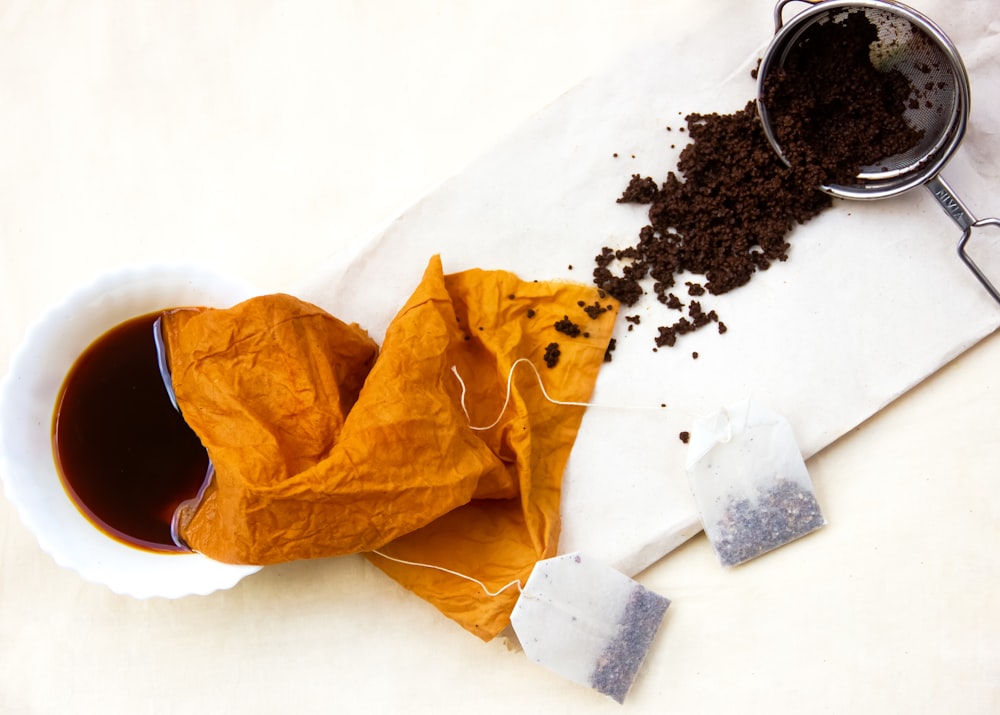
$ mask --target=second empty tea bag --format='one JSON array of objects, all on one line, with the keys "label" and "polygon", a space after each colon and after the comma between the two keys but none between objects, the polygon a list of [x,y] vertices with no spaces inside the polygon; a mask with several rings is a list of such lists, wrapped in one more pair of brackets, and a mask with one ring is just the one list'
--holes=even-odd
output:
[{"label": "second empty tea bag", "polygon": [[535,566],[511,614],[511,623],[525,654],[532,660],[574,682],[588,686],[622,704],[635,679],[670,603],[669,599],[647,589],[637,582],[604,563],[577,553],[572,553],[540,561]]},{"label": "second empty tea bag", "polygon": [[812,483],[790,425],[783,417],[748,399],[732,404],[695,422],[691,430],[686,469],[705,532],[723,566],[733,566],[747,561],[818,529],[826,523],[816,498]]}]

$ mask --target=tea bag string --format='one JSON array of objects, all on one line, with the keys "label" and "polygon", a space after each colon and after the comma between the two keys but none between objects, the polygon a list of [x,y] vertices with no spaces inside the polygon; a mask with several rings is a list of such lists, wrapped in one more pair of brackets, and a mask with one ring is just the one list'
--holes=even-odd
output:
[{"label": "tea bag string", "polygon": [[404,565],[431,569],[457,577],[474,583],[480,587],[487,596],[494,598],[510,588],[516,588],[519,592],[523,592],[523,585],[518,578],[514,580],[494,591],[492,591],[481,581],[471,576],[443,567],[435,565],[405,560],[390,556],[377,550],[373,550],[370,552],[385,559]]},{"label": "tea bag string", "polygon": [[[457,367],[453,365],[451,370],[461,386],[460,405],[472,430],[483,431],[491,429],[499,424],[511,401],[513,376],[518,365],[525,364],[532,369],[542,394],[546,400],[555,405],[634,410],[662,410],[663,406],[657,407],[650,405],[628,406],[603,405],[589,402],[561,400],[554,398],[548,394],[538,367],[528,358],[522,357],[513,362],[507,375],[505,400],[496,419],[488,425],[476,426],[471,424],[472,420],[466,405],[467,387]],[[435,570],[476,584],[487,596],[494,598],[511,588],[516,588],[524,598],[524,587],[519,579],[515,579],[495,590],[491,590],[486,584],[472,576],[441,566],[397,558],[373,549],[370,553],[385,559],[402,565]]]},{"label": "tea bag string", "polygon": [[505,399],[497,417],[492,423],[484,426],[477,426],[472,424],[471,416],[466,406],[467,387],[456,366],[452,366],[451,370],[461,386],[460,403],[463,411],[470,424],[470,429],[477,431],[487,431],[497,426],[501,421],[510,403],[512,395],[512,383],[515,370],[519,364],[525,364],[531,367],[543,396],[551,404],[566,406],[593,407],[611,409],[638,410],[662,410],[664,406],[656,407],[649,405],[628,406],[606,405],[595,403],[579,401],[568,401],[556,399],[550,396],[546,390],[541,374],[535,364],[528,358],[521,357],[513,362],[507,376]]}]

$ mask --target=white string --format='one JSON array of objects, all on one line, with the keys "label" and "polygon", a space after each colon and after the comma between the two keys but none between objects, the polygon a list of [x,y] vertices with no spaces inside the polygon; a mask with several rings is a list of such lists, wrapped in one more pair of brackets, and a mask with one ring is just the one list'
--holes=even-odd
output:
[{"label": "white string", "polygon": [[[471,417],[466,406],[467,387],[456,366],[452,366],[451,370],[461,386],[460,404],[465,415],[470,424],[470,429],[481,431],[489,430],[499,424],[511,400],[513,373],[518,364],[525,363],[531,367],[536,377],[540,389],[545,399],[556,405],[590,407],[604,407],[612,409],[663,409],[662,404],[659,408],[647,405],[639,406],[617,407],[584,402],[556,400],[549,395],[545,388],[541,374],[532,361],[527,358],[518,358],[512,365],[507,377],[506,393],[504,403],[496,420],[488,426],[471,426]],[[390,561],[404,565],[431,569],[475,583],[488,597],[496,597],[514,586],[523,595],[523,586],[518,578],[492,592],[482,581],[471,576],[440,566],[406,560],[390,556],[377,550],[372,550],[371,553]]]},{"label": "white string", "polygon": [[475,426],[471,424],[471,417],[466,406],[466,385],[458,371],[457,366],[452,366],[451,370],[461,385],[460,403],[463,411],[470,424],[470,429],[478,431],[485,431],[491,429],[499,424],[511,400],[513,373],[518,364],[525,363],[531,367],[536,377],[540,389],[546,400],[553,404],[566,406],[595,407],[611,409],[644,410],[661,410],[664,406],[654,407],[649,405],[631,406],[622,406],[602,405],[588,402],[570,401],[559,400],[551,397],[546,390],[540,373],[536,365],[529,358],[518,358],[512,365],[507,377],[506,392],[504,403],[497,417],[491,424],[484,426]]},{"label": "white string", "polygon": [[467,580],[476,584],[482,589],[487,596],[491,597],[495,597],[512,587],[516,587],[520,593],[523,588],[520,580],[516,579],[503,586],[496,591],[492,591],[482,582],[475,578],[459,572],[439,566],[405,560],[393,557],[373,549],[372,553],[386,559],[400,564],[432,569]]},{"label": "white string", "polygon": [[470,428],[479,431],[489,430],[499,424],[510,402],[512,389],[512,382],[514,371],[518,364],[526,363],[533,369],[543,396],[551,403],[561,405],[586,407],[590,404],[585,402],[563,401],[557,400],[549,396],[545,389],[541,376],[536,366],[528,358],[518,358],[512,365],[507,377],[506,392],[504,403],[496,420],[487,426],[472,426],[470,415],[465,405],[466,386],[458,371],[456,366],[452,366],[452,370],[461,385],[461,404],[463,411],[470,423]]}]

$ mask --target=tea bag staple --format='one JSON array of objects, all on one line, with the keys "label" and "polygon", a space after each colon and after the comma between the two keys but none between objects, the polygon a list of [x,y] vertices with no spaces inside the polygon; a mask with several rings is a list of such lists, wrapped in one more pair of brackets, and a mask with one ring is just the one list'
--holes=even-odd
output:
[{"label": "tea bag staple", "polygon": [[696,421],[691,430],[686,467],[691,488],[704,529],[722,565],[731,566],[743,563],[818,529],[826,523],[816,499],[813,486],[789,422],[781,416],[748,399],[730,405]]},{"label": "tea bag staple", "polygon": [[622,704],[633,684],[670,603],[668,599],[650,590],[606,564],[578,553],[571,553],[537,562],[511,614],[511,623],[527,657],[571,681],[588,686]]}]

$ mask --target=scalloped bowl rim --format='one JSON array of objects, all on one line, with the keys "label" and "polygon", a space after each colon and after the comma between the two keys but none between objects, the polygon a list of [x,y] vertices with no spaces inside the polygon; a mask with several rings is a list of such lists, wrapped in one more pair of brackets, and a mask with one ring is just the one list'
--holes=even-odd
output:
[{"label": "scalloped bowl rim", "polygon": [[159,597],[173,598],[231,588],[246,576],[260,570],[259,566],[224,564],[195,553],[158,553],[130,546],[105,534],[86,519],[66,492],[57,473],[51,447],[51,423],[58,393],[68,370],[83,350],[105,331],[130,318],[157,310],[188,305],[228,307],[255,294],[251,286],[190,263],[124,267],[104,273],[73,291],[32,323],[12,357],[9,370],[0,383],[0,476],[6,496],[41,546],[59,565],[74,570],[86,580],[106,585],[114,592],[139,598]]}]

